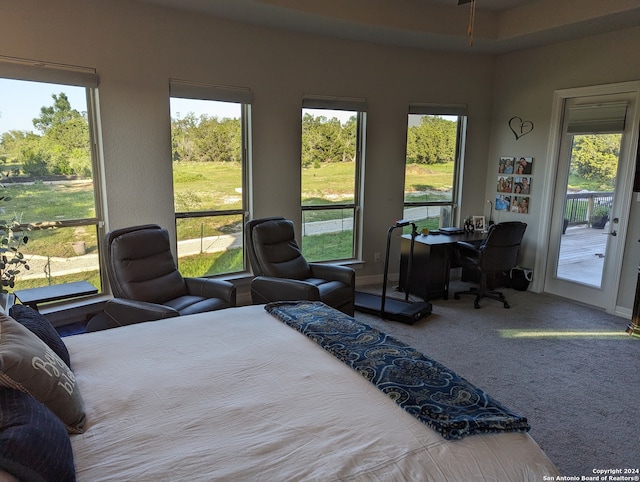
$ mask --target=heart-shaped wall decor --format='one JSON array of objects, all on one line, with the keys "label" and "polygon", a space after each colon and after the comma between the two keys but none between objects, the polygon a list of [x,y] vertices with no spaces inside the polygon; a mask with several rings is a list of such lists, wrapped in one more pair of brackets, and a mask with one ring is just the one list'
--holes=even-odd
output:
[{"label": "heart-shaped wall decor", "polygon": [[523,119],[518,116],[513,116],[509,121],[509,126],[515,136],[516,140],[525,135],[529,133],[533,130],[534,126],[533,122],[529,121],[523,121]]}]

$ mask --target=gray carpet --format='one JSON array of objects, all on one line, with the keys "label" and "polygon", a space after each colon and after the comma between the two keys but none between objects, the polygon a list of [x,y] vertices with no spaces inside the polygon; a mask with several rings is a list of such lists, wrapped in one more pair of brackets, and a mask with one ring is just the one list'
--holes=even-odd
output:
[{"label": "gray carpet", "polygon": [[[504,289],[512,309],[504,309],[500,302],[484,298],[479,309],[473,309],[473,296],[464,296],[459,300],[434,300],[432,314],[411,326],[356,312],[356,318],[380,329],[413,346],[456,372],[507,406],[530,419],[532,436],[565,476],[594,476],[593,469],[621,468],[640,468],[640,452],[638,448],[640,392],[640,339],[631,337],[624,332],[630,321],[549,295]],[[466,284],[454,280],[452,290],[466,288]],[[362,291],[376,291],[375,286]],[[403,296],[391,291],[390,296]]]}]

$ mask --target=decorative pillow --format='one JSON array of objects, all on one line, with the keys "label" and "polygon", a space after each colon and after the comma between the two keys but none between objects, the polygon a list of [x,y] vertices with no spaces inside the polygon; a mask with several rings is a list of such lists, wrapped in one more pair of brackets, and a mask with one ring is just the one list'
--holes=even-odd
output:
[{"label": "decorative pillow", "polygon": [[14,389],[0,388],[0,471],[4,470],[20,480],[75,481],[75,469],[72,449],[68,434],[62,422],[45,406],[26,393]]},{"label": "decorative pillow", "polygon": [[69,367],[41,340],[25,327],[6,315],[0,313],[0,386],[21,390],[31,395],[45,405],[65,423],[70,433],[82,433],[85,420],[84,404],[73,373]]},{"label": "decorative pillow", "polygon": [[58,333],[48,320],[40,313],[29,306],[21,305],[13,305],[10,309],[9,314],[12,318],[27,328],[39,337],[43,341],[64,361],[67,366],[71,367],[69,354],[66,346]]}]

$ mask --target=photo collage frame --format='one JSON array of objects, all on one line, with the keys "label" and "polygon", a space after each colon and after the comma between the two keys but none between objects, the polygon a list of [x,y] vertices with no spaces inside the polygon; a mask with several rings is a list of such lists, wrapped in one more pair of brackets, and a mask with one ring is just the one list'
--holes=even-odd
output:
[{"label": "photo collage frame", "polygon": [[532,187],[532,176],[534,159],[531,157],[521,156],[509,157],[505,156],[500,158],[498,162],[496,184],[496,194],[494,207],[497,212],[509,212],[519,214],[528,214]]}]

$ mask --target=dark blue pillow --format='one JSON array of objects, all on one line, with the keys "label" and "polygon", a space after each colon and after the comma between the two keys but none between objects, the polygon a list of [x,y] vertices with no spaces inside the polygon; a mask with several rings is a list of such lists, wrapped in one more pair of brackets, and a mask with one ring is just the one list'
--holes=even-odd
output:
[{"label": "dark blue pillow", "polygon": [[36,335],[52,349],[68,367],[71,367],[70,362],[70,356],[66,347],[59,334],[47,319],[37,311],[30,307],[18,304],[11,307],[9,312],[9,316],[24,326]]},{"label": "dark blue pillow", "polygon": [[28,394],[14,389],[0,388],[0,468],[21,480],[28,481],[76,481],[75,468],[71,443],[66,428],[57,416],[52,413],[47,407]]}]

